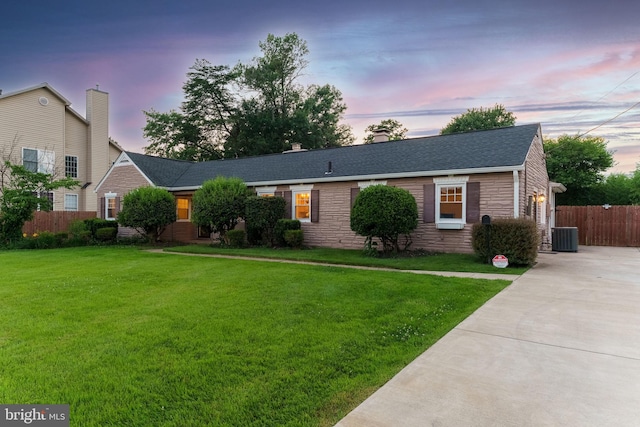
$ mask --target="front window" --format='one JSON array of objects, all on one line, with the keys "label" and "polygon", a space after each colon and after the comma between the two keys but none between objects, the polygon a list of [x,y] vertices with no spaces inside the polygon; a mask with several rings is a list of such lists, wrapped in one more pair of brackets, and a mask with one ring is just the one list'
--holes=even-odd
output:
[{"label": "front window", "polygon": [[462,219],[463,207],[463,186],[458,186],[456,187],[440,187],[440,213],[439,218],[444,219]]},{"label": "front window", "polygon": [[23,148],[22,152],[23,156],[23,166],[29,171],[49,174],[53,174],[55,165],[55,153],[51,151]]},{"label": "front window", "polygon": [[462,229],[466,223],[466,196],[468,176],[460,177],[434,178],[434,182],[436,186],[436,227],[440,229]]},{"label": "front window", "polygon": [[71,178],[77,178],[78,176],[78,157],[76,156],[65,156],[65,176]]},{"label": "front window", "polygon": [[176,199],[177,211],[177,220],[189,220],[190,216],[189,215],[189,199],[187,198],[178,198]]},{"label": "front window", "polygon": [[78,211],[78,195],[76,194],[65,194],[64,203],[64,210],[67,211]]},{"label": "front window", "polygon": [[23,165],[28,171],[33,172],[38,172],[38,150],[32,149],[28,149],[24,148],[23,151]]},{"label": "front window", "polygon": [[297,219],[301,221],[310,221],[310,192],[296,192],[295,195],[295,215],[294,219]]},{"label": "front window", "polygon": [[105,196],[105,219],[111,220],[115,220],[117,215],[117,203],[116,199],[117,195],[114,193],[107,193]]}]

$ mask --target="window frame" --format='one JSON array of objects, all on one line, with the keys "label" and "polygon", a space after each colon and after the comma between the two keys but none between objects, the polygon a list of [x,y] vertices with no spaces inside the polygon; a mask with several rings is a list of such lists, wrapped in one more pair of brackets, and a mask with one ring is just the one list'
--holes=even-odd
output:
[{"label": "window frame", "polygon": [[[55,151],[43,150],[32,148],[22,147],[22,165],[28,170],[32,172],[43,173],[53,175],[55,167]],[[35,162],[33,160],[29,160],[27,165],[25,163],[25,151],[36,152],[36,158]],[[35,168],[33,167],[34,163],[35,163]]]},{"label": "window frame", "polygon": [[[104,215],[104,219],[109,220],[116,220],[117,218],[117,193],[106,193],[105,196],[105,200],[104,209],[105,207]],[[109,212],[110,208],[109,206],[112,199],[113,201],[113,210],[114,216],[109,217]]]},{"label": "window frame", "polygon": [[[299,221],[302,223],[312,223],[312,193],[313,185],[300,185],[298,186],[290,186],[291,194],[291,218]],[[306,206],[304,205],[297,205],[297,196],[300,194],[308,194],[308,202],[307,206],[308,212],[308,216],[303,218],[297,218],[297,206]]]},{"label": "window frame", "polygon": [[[467,198],[468,192],[467,188],[468,176],[462,177],[434,178],[435,190],[435,218],[436,228],[441,229],[462,229],[466,225],[467,207]],[[441,218],[441,190],[450,188],[461,188],[461,218]]]},{"label": "window frame", "polygon": [[[78,156],[70,155],[65,155],[65,177],[74,178],[78,178]],[[69,171],[71,167],[71,174]]]},{"label": "window frame", "polygon": [[256,195],[259,197],[274,197],[277,187],[273,186],[271,187],[258,187],[254,190],[256,190]]},{"label": "window frame", "polygon": [[[191,199],[187,197],[180,196],[176,196],[176,221],[179,222],[186,222],[190,221],[191,217]],[[187,207],[186,209],[187,213],[187,217],[185,218],[180,218],[179,213],[181,209],[179,206],[179,200],[186,200],[187,202]]]},{"label": "window frame", "polygon": [[[65,193],[64,196],[64,210],[67,211],[78,211],[79,209],[79,199],[78,194],[70,193]],[[67,203],[68,198],[75,198],[75,209],[69,209]]]},{"label": "window frame", "polygon": [[[39,154],[37,149],[28,148],[22,147],[22,164],[24,168],[31,172],[38,172],[39,162],[38,163]],[[31,158],[33,155],[26,156],[25,153],[28,152],[35,152],[35,161],[31,159],[27,160],[27,157]]]}]

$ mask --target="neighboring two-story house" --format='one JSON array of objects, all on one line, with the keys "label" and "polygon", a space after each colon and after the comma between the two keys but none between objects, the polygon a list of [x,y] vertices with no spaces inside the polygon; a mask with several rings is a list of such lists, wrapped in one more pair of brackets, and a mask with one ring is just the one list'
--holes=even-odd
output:
[{"label": "neighboring two-story house", "polygon": [[86,94],[86,118],[73,110],[69,101],[46,82],[36,86],[8,93],[0,93],[0,160],[23,165],[30,170],[49,173],[59,177],[68,176],[80,182],[79,186],[70,190],[62,189],[40,197],[52,198],[54,210],[82,211],[95,211],[98,207],[96,194],[93,190],[123,150],[109,138],[109,98],[108,93],[95,89],[87,89]]}]

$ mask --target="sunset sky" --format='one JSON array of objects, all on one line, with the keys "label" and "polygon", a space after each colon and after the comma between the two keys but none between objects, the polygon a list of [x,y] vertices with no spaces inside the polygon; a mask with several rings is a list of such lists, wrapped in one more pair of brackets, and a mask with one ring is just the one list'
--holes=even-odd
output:
[{"label": "sunset sky", "polygon": [[361,143],[367,125],[392,117],[409,128],[409,137],[435,135],[454,116],[474,107],[490,107],[499,102],[516,115],[518,124],[541,122],[545,137],[581,133],[604,137],[614,152],[615,172],[631,172],[640,158],[640,1],[624,0],[618,2],[543,0],[537,2],[512,0],[412,1],[258,1],[130,1],[112,0],[108,2],[72,1],[57,2],[24,0],[3,3],[0,30],[0,88],[6,93],[47,82],[72,102],[72,108],[85,115],[85,90],[97,86],[110,94],[110,135],[127,150],[143,152],[144,110],[168,111],[180,107],[185,74],[198,57],[215,65],[245,63],[260,54],[258,43],[270,33],[280,36],[293,31],[307,41],[310,52],[304,83],[331,84],[340,89],[348,107],[345,120]]}]

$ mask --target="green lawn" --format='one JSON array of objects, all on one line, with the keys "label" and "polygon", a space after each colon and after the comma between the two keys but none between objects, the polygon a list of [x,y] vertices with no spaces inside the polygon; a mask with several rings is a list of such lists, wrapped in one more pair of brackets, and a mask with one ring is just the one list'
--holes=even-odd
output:
[{"label": "green lawn", "polygon": [[299,250],[283,248],[279,249],[263,248],[251,248],[237,249],[207,245],[188,245],[182,246],[165,248],[165,251],[201,254],[216,254],[253,257],[282,259],[328,263],[343,265],[359,265],[371,267],[378,267],[408,270],[470,272],[479,273],[508,274],[522,274],[529,268],[521,267],[497,268],[492,265],[480,262],[477,256],[472,254],[427,254],[416,256],[393,257],[389,258],[365,256],[362,250],[355,250],[324,248],[318,248]]},{"label": "green lawn", "polygon": [[451,278],[395,272],[376,272],[339,268],[149,253],[130,247],[87,248],[0,252],[0,367],[0,403],[70,403],[71,426],[331,426],[474,310],[506,286],[509,282]]}]

